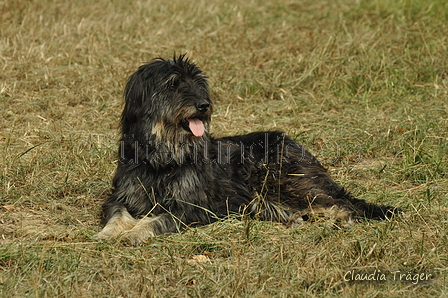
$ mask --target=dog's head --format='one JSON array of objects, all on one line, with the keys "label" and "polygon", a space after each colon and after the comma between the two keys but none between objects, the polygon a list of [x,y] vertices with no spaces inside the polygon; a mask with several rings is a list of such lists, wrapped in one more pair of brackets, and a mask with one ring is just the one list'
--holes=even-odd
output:
[{"label": "dog's head", "polygon": [[175,143],[180,141],[185,142],[193,142],[197,139],[203,139],[209,137],[209,126],[212,110],[212,102],[209,95],[206,75],[193,63],[188,60],[183,54],[170,60],[165,60],[160,58],[142,66],[135,73],[131,75],[125,89],[125,105],[122,117],[122,133],[127,135],[150,136],[159,142]]}]

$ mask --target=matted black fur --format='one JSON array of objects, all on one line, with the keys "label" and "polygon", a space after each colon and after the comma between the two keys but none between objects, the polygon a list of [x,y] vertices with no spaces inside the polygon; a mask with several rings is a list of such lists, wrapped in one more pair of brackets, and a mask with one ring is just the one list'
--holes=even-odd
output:
[{"label": "matted black fur", "polygon": [[292,226],[300,222],[321,217],[345,224],[356,221],[361,218],[384,219],[394,215],[395,208],[388,206],[378,206],[355,198],[333,181],[328,172],[313,155],[280,131],[255,132],[245,135],[216,139],[211,136],[209,127],[213,105],[209,95],[207,77],[196,65],[182,55],[170,60],[158,59],[141,67],[130,77],[125,90],[125,104],[121,120],[122,137],[119,152],[119,162],[113,181],[113,192],[103,204],[104,227],[96,238],[106,239],[122,236],[134,244],[140,244],[150,237],[167,232],[176,232],[190,226],[208,224],[231,214],[243,214],[265,220],[277,221]]}]

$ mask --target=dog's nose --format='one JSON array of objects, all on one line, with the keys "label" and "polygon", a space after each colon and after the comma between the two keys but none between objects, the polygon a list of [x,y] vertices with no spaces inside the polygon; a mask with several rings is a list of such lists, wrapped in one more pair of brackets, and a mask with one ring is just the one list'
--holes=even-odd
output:
[{"label": "dog's nose", "polygon": [[196,103],[196,107],[198,110],[198,111],[202,112],[206,112],[209,108],[210,107],[210,103],[209,102],[204,100],[205,101],[203,101]]}]

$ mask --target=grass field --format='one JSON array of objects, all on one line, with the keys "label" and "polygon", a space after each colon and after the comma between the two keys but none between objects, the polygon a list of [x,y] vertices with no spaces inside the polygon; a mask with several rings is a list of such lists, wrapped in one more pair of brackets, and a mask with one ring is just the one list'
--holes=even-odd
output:
[{"label": "grass field", "polygon": [[[0,189],[0,297],[448,297],[448,0],[302,0],[201,0],[191,1],[95,0],[54,1],[46,0],[2,0],[0,4]],[[233,218],[180,233],[156,237],[142,247],[130,247],[123,243],[106,243],[95,241],[92,236],[99,231],[100,205],[109,191],[111,178],[117,163],[118,122],[122,107],[122,91],[128,76],[141,64],[159,56],[170,58],[175,53],[185,53],[208,74],[215,106],[212,128],[215,137],[261,130],[283,130],[321,159],[336,180],[360,198],[377,203],[398,206],[406,212],[392,221],[362,223],[346,229],[329,228],[325,222],[307,223],[295,230],[275,223]],[[359,273],[384,275],[386,281],[352,281]],[[407,280],[418,274],[432,274],[430,280]]]}]

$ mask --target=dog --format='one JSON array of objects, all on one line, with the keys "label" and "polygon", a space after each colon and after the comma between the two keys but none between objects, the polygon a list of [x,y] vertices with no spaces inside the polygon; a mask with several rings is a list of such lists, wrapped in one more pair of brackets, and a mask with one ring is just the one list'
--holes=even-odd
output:
[{"label": "dog", "polygon": [[314,156],[282,132],[277,131],[255,132],[249,134],[214,139],[210,133],[210,124],[213,107],[209,92],[207,77],[201,69],[183,55],[175,56],[171,61],[159,58],[138,68],[130,77],[125,88],[125,104],[121,119],[121,137],[119,149],[119,161],[113,181],[112,192],[102,205],[104,229],[96,235],[97,239],[125,238],[133,245],[140,245],[152,237],[160,234],[178,232],[188,227],[208,224],[234,214],[283,223],[292,227],[304,221],[314,221],[320,218],[328,219],[336,224],[347,225],[365,218],[379,220],[392,217],[396,211],[395,207],[377,205],[355,198],[332,179],[327,171]]}]

